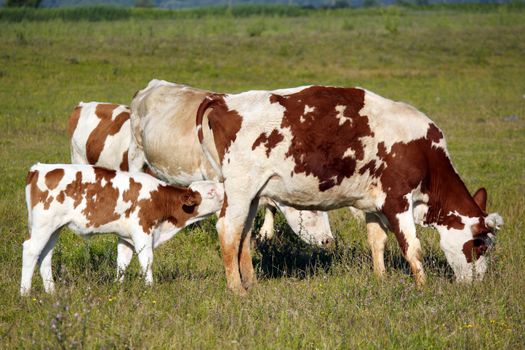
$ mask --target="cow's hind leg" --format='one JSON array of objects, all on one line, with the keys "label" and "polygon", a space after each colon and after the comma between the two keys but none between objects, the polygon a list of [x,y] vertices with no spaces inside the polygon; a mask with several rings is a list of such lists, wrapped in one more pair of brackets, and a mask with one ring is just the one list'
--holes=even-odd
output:
[{"label": "cow's hind leg", "polygon": [[[244,264],[248,263],[247,259],[250,258],[249,251],[241,255],[243,248],[241,245],[244,226],[248,218],[250,210],[250,201],[243,203],[238,200],[234,201],[226,197],[217,223],[217,229],[221,246],[222,256],[226,274],[227,286],[231,291],[238,295],[245,295],[246,291],[241,282],[240,267],[240,259],[242,256]],[[247,276],[249,267],[245,266]],[[229,200],[232,204],[228,204]]]},{"label": "cow's hind leg", "polygon": [[38,260],[42,252],[48,243],[53,234],[56,230],[56,228],[40,227],[34,222],[32,222],[31,237],[23,243],[22,271],[20,293],[22,295],[28,295],[30,291],[33,273]]},{"label": "cow's hind leg", "polygon": [[371,213],[367,213],[365,218],[366,222],[368,241],[371,249],[373,262],[373,266],[375,274],[380,277],[384,277],[386,271],[384,263],[384,250],[386,243],[387,239],[386,228],[379,217],[375,214]]},{"label": "cow's hind leg", "polygon": [[58,229],[52,235],[39,257],[38,262],[40,265],[40,274],[42,278],[45,292],[50,293],[54,293],[55,289],[54,279],[52,273],[52,257],[54,248],[58,238]]},{"label": "cow's hind leg", "polygon": [[253,266],[250,249],[251,247],[251,228],[254,219],[257,213],[258,205],[258,197],[251,202],[250,211],[247,219],[245,223],[243,233],[241,237],[242,242],[241,249],[239,256],[240,266],[240,270],[242,285],[248,291],[256,282],[256,277]]},{"label": "cow's hind leg", "polygon": [[420,242],[416,235],[416,229],[413,214],[412,194],[405,195],[401,201],[392,207],[405,208],[407,209],[405,211],[396,213],[392,211],[385,213],[390,223],[391,228],[395,234],[402,251],[403,255],[409,264],[416,281],[416,284],[421,285],[425,284],[426,278],[422,263],[422,254]]}]

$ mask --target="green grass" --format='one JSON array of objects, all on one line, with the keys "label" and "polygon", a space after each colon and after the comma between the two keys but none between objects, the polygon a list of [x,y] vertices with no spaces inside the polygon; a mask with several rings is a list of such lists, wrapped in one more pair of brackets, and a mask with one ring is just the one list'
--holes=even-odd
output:
[{"label": "green grass", "polygon": [[[134,18],[121,21],[42,21],[2,22],[0,34],[0,314],[0,348],[298,348],[395,348],[410,349],[472,348],[515,349],[525,347],[525,281],[525,244],[523,239],[525,206],[525,14],[522,10],[496,6],[486,11],[391,8],[363,10],[319,11],[296,17],[261,16],[241,17],[229,16],[168,19]],[[330,213],[331,225],[339,240],[334,252],[324,252],[301,244],[280,220],[278,240],[260,246],[253,256],[260,282],[247,298],[237,298],[227,291],[213,220],[190,228],[156,251],[154,268],[156,285],[145,289],[139,275],[135,259],[123,286],[113,283],[116,255],[116,238],[107,235],[85,242],[65,230],[60,239],[53,261],[58,290],[55,296],[44,295],[39,277],[35,273],[32,297],[18,297],[22,243],[27,237],[27,218],[23,192],[26,170],[35,162],[69,162],[66,119],[78,100],[129,103],[132,95],[154,77],[220,91],[279,88],[307,84],[360,85],[392,99],[407,101],[428,114],[445,132],[454,163],[471,191],[483,185],[489,190],[489,211],[498,211],[507,222],[500,233],[490,272],[484,282],[469,286],[454,284],[434,230],[420,230],[429,285],[417,290],[393,237],[389,237],[386,264],[390,274],[385,281],[377,281],[372,272],[364,225],[354,221],[344,209]]]}]

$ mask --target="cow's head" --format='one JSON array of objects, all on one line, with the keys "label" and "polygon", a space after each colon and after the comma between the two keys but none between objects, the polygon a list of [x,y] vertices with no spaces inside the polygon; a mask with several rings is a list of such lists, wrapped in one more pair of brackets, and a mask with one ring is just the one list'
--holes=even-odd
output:
[{"label": "cow's head", "polygon": [[440,245],[444,252],[447,260],[454,272],[457,281],[464,282],[470,282],[473,280],[481,280],[486,272],[488,264],[487,253],[493,246],[496,233],[503,224],[503,218],[497,213],[486,214],[487,191],[481,187],[472,197],[474,201],[481,210],[482,215],[474,217],[465,216],[457,213],[447,213],[450,219],[447,224],[443,223],[436,225],[441,237],[440,241]]}]

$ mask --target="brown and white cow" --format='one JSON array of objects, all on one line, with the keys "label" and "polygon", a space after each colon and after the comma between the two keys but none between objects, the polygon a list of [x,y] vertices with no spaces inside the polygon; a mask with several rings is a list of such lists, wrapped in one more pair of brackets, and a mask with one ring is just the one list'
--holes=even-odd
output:
[{"label": "brown and white cow", "polygon": [[[85,103],[81,101],[75,108],[69,117],[68,130],[71,146],[71,160],[73,164],[89,164],[116,170],[128,171],[128,150],[130,143],[131,136],[130,119],[130,111],[128,107],[124,105],[110,103],[92,102]],[[137,171],[142,169],[138,167]]]},{"label": "brown and white cow", "polygon": [[[195,182],[188,188],[171,186],[147,174],[141,173],[132,174],[88,165],[77,165],[37,164],[32,166],[27,177],[26,197],[30,238],[24,242],[21,285],[21,295],[29,294],[33,272],[37,261],[40,265],[40,272],[46,292],[51,293],[55,290],[51,267],[52,253],[61,228],[67,226],[81,236],[114,232],[129,247],[130,251],[136,250],[146,284],[154,283],[151,268],[153,260],[153,249],[170,239],[185,226],[202,219],[220,209],[223,198],[223,187],[216,182],[208,181]],[[119,255],[118,266],[122,275],[133,255]]]},{"label": "brown and white cow", "polygon": [[[206,179],[213,180],[218,180],[217,174],[203,154],[194,127],[196,112],[202,100],[212,92],[160,80],[152,80],[145,89],[137,92],[131,104],[132,141],[129,151],[130,169],[140,168],[145,161],[156,176],[170,183],[186,185],[194,181]],[[300,211],[269,200],[263,199],[259,204],[266,205],[265,221],[259,233],[263,238],[271,238],[273,234],[273,212],[276,207],[282,212],[293,231],[306,242],[322,246],[330,246],[333,240],[327,213],[315,211]],[[212,136],[206,128],[207,135]]]},{"label": "brown and white cow", "polygon": [[[420,244],[416,236],[416,223],[437,228],[440,235],[440,245],[458,280],[469,281],[474,277],[482,279],[488,264],[483,254],[502,221],[499,214],[486,214],[486,190],[480,189],[472,197],[451,163],[442,131],[425,115],[407,104],[392,101],[363,89],[316,86],[306,86],[272,91],[250,91],[238,94],[209,96],[199,107],[197,115],[197,128],[204,151],[224,180],[225,199],[217,225],[220,239],[228,287],[236,293],[245,294],[255,280],[247,237],[259,197],[264,196],[300,209],[326,210],[348,206],[360,209],[375,216],[375,241],[380,241],[386,227],[393,231],[418,283],[425,282]],[[215,147],[206,142],[203,120],[206,115],[213,134]],[[218,163],[210,148],[216,149]]]}]

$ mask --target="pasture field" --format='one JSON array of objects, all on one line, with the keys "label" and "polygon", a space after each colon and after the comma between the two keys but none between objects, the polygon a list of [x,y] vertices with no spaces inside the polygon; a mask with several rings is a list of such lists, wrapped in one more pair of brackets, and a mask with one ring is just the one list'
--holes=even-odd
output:
[{"label": "pasture field", "polygon": [[[393,7],[367,10],[312,11],[295,17],[254,16],[240,17],[226,15],[168,19],[131,18],[117,21],[86,21],[0,22],[0,275],[0,348],[181,348],[332,349],[379,348],[424,349],[462,348],[525,349],[525,195],[525,10],[494,6],[486,11],[451,9],[424,10]],[[154,267],[155,286],[144,288],[135,258],[123,286],[115,284],[116,238],[107,236],[84,241],[65,229],[56,248],[53,263],[58,290],[55,296],[44,295],[39,275],[35,274],[33,292],[29,298],[19,298],[22,243],[28,236],[24,191],[26,171],[35,162],[62,163],[70,161],[65,121],[77,102],[91,100],[129,103],[134,93],[154,77],[220,91],[235,92],[251,89],[268,89],[309,84],[326,84],[365,87],[386,97],[411,103],[429,115],[445,132],[454,163],[471,192],[484,185],[489,192],[489,210],[500,212],[506,223],[498,235],[492,266],[483,283],[462,286],[453,282],[452,273],[439,246],[439,235],[433,230],[419,229],[429,284],[417,289],[393,237],[389,236],[386,257],[388,276],[383,282],[373,276],[364,225],[353,219],[345,208],[330,213],[332,228],[339,241],[332,251],[317,250],[298,241],[280,219],[276,241],[260,244],[253,258],[260,282],[248,297],[238,298],[227,291],[213,218],[187,229],[156,251]]]}]

